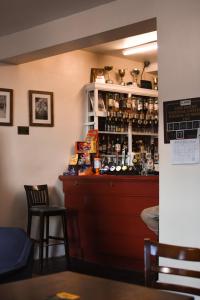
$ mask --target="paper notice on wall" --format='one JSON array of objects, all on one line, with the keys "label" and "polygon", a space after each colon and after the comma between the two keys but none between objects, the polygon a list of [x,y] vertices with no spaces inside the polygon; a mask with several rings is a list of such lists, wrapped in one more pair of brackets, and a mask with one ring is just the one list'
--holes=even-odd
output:
[{"label": "paper notice on wall", "polygon": [[171,163],[174,164],[196,164],[200,163],[200,142],[199,138],[195,139],[190,139],[172,140],[170,141],[171,149]]}]

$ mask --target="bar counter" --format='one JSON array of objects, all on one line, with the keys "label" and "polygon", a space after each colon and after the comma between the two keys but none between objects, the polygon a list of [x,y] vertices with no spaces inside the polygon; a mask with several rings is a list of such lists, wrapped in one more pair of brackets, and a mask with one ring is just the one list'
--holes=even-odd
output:
[{"label": "bar counter", "polygon": [[158,205],[159,185],[159,176],[124,176],[104,175],[95,176],[58,176],[63,183],[63,189],[65,197],[65,205],[68,210],[68,229],[70,245],[70,255],[88,262],[120,268],[135,270],[143,270],[143,256],[144,238],[157,239],[156,235],[147,228],[140,218],[140,214],[143,209],[150,206]]}]

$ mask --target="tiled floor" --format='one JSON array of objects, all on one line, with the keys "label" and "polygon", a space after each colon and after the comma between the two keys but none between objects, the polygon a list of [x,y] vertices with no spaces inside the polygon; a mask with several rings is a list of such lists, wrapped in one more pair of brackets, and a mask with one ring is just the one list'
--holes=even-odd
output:
[{"label": "tiled floor", "polygon": [[[71,264],[70,271],[82,273],[90,275],[102,277],[131,283],[144,285],[143,284],[144,280],[143,279],[143,273],[126,270],[120,270],[107,267],[103,267],[96,265],[83,262],[76,259],[71,259]],[[44,269],[42,275],[65,271],[68,269],[66,265],[66,262],[65,257],[58,257],[56,258],[51,258],[47,260],[49,261],[45,261],[44,265]],[[33,272],[33,276],[40,276],[39,270],[39,266],[38,261],[34,262]]]}]

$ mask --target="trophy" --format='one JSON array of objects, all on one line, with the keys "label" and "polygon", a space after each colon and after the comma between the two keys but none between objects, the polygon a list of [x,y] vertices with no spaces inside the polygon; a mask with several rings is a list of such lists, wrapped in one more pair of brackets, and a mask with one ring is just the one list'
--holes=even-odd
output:
[{"label": "trophy", "polygon": [[123,78],[125,75],[125,69],[120,69],[119,68],[118,73],[120,77],[120,85],[123,85],[124,87],[125,83],[123,80]]},{"label": "trophy", "polygon": [[105,66],[104,69],[105,70],[107,74],[107,78],[106,83],[108,83],[112,84],[113,82],[110,78],[109,73],[113,68],[113,66]]},{"label": "trophy", "polygon": [[155,76],[153,80],[154,86],[154,90],[158,90],[158,78]]},{"label": "trophy", "polygon": [[138,75],[140,74],[140,70],[136,68],[135,68],[129,73],[132,75],[133,79],[133,85],[138,86]]}]

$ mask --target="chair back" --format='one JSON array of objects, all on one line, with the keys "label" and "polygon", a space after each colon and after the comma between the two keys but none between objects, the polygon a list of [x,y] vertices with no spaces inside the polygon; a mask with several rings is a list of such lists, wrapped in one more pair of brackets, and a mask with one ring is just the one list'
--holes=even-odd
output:
[{"label": "chair back", "polygon": [[30,208],[34,206],[49,205],[49,200],[48,187],[45,183],[44,185],[24,185],[24,186],[26,193],[27,198],[28,208]]},{"label": "chair back", "polygon": [[[163,278],[158,280],[158,275],[161,274],[174,275],[190,277],[195,278],[200,278],[200,271],[195,270],[195,268],[189,270],[181,267],[171,267],[170,265],[171,259],[175,260],[179,260],[193,262],[200,262],[200,248],[194,248],[186,247],[164,244],[158,242],[152,241],[149,239],[144,239],[144,262],[145,284],[146,286],[156,288],[186,293],[197,295],[200,295],[200,288],[195,287],[164,282]],[[159,258],[167,258],[162,265],[159,262]]]}]

